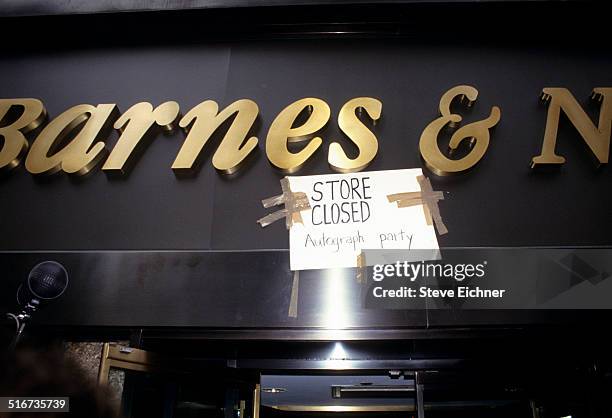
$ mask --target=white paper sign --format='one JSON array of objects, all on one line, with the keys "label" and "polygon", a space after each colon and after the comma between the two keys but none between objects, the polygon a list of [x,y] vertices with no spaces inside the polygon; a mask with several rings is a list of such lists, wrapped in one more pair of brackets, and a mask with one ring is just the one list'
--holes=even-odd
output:
[{"label": "white paper sign", "polygon": [[428,226],[422,204],[398,209],[396,202],[389,202],[387,195],[406,192],[417,192],[421,190],[417,179],[422,173],[422,169],[403,169],[398,170],[363,172],[351,174],[318,175],[314,176],[288,176],[291,192],[304,192],[308,197],[311,209],[301,212],[304,224],[296,223],[290,228],[290,270],[357,267],[357,257],[364,249],[438,249],[438,244],[433,224]]}]

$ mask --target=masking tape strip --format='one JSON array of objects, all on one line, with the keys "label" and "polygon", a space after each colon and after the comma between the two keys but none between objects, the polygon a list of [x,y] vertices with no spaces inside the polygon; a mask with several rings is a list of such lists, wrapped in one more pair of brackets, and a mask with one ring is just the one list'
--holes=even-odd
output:
[{"label": "masking tape strip", "polygon": [[423,176],[418,176],[417,179],[421,187],[422,198],[424,205],[429,211],[429,213],[439,234],[443,235],[449,232],[443,221],[439,209],[438,203],[440,200],[444,200],[444,196],[442,192],[436,191],[433,190],[430,180]]},{"label": "masking tape strip", "polygon": [[298,309],[299,287],[299,271],[295,271],[293,277],[292,291],[291,294],[289,307],[288,316],[292,318],[297,318],[298,314]]},{"label": "masking tape strip", "polygon": [[300,212],[311,208],[306,194],[302,192],[293,193],[290,188],[289,181],[285,176],[280,182],[283,193],[279,195],[262,200],[262,204],[264,208],[268,208],[284,204],[285,208],[267,215],[257,221],[263,228],[285,217],[287,230],[295,223],[304,223]]},{"label": "masking tape strip", "polygon": [[363,250],[357,257],[357,274],[356,279],[357,277],[357,282],[362,284],[365,283],[367,276],[366,258],[364,252],[363,254]]},{"label": "masking tape strip", "polygon": [[387,196],[389,202],[396,202],[399,208],[408,207],[419,205],[423,205],[423,208],[427,224],[430,225],[434,224],[439,234],[443,235],[449,232],[443,221],[439,210],[438,203],[440,200],[444,200],[444,194],[440,191],[434,191],[432,187],[429,179],[423,176],[418,176],[417,179],[421,188],[421,192],[409,192],[392,194]]}]

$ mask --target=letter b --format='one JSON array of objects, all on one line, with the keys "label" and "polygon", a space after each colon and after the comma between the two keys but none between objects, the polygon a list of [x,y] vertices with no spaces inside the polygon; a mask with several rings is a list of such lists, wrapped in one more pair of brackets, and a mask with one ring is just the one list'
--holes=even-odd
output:
[{"label": "letter b", "polygon": [[45,119],[47,114],[43,104],[40,100],[29,98],[23,99],[0,99],[0,120],[5,118],[13,106],[21,106],[23,111],[16,121],[6,126],[0,127],[0,136],[2,139],[0,151],[0,170],[10,170],[16,168],[21,162],[26,153],[29,146],[28,142],[24,134],[37,128]]}]

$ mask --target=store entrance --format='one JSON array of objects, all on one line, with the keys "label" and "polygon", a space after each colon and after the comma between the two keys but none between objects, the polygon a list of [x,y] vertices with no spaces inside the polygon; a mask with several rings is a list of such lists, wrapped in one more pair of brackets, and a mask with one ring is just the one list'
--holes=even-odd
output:
[{"label": "store entrance", "polygon": [[396,378],[381,374],[340,374],[331,370],[326,370],[313,375],[304,375],[295,370],[290,374],[274,375],[262,374],[258,380],[238,379],[220,375],[213,376],[173,375],[144,372],[131,372],[129,389],[124,395],[124,414],[133,418],[315,418],[480,418],[533,418],[529,400],[521,393],[509,393],[503,389],[496,391],[489,389],[436,387],[431,384],[426,392],[425,385],[417,385],[414,374]]},{"label": "store entrance", "polygon": [[148,339],[142,349],[114,349],[109,368],[126,366],[131,357],[138,364],[127,369],[122,404],[124,418],[522,418],[596,418],[609,416],[610,407],[606,400],[612,388],[612,382],[609,364],[599,361],[589,346],[576,346],[575,356],[571,358],[558,356],[553,348],[559,340],[531,338],[528,345],[521,338],[412,341],[359,341],[337,342],[315,341],[249,341]]},{"label": "store entrance", "polygon": [[531,417],[529,403],[521,393],[510,393],[502,388],[494,388],[491,381],[489,389],[483,388],[488,382],[482,382],[479,389],[465,379],[462,387],[448,374],[444,379],[447,384],[441,385],[433,382],[440,379],[439,372],[433,373],[392,370],[387,372],[371,371],[367,374],[361,373],[342,373],[326,370],[321,373],[309,374],[261,375],[261,418],[372,418],[477,417],[498,418],[513,417]]}]

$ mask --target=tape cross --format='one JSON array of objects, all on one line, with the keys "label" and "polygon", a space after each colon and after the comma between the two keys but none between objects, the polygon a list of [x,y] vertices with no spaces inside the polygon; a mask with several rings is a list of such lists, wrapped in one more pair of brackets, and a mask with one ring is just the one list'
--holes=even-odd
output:
[{"label": "tape cross", "polygon": [[425,214],[427,224],[432,226],[432,221],[440,236],[449,232],[443,221],[439,210],[438,203],[440,200],[444,200],[444,194],[440,191],[434,191],[432,187],[429,179],[423,176],[418,176],[417,180],[422,191],[416,192],[408,192],[392,194],[387,196],[389,203],[396,202],[398,207],[401,208],[419,205],[423,205],[423,209]]},{"label": "tape cross", "polygon": [[263,228],[285,217],[286,222],[286,226],[289,230],[294,223],[304,223],[300,212],[311,208],[307,195],[303,192],[299,192],[293,193],[290,188],[289,181],[285,176],[280,182],[283,193],[279,195],[262,200],[263,207],[268,208],[284,204],[285,208],[267,215],[257,221]]}]

